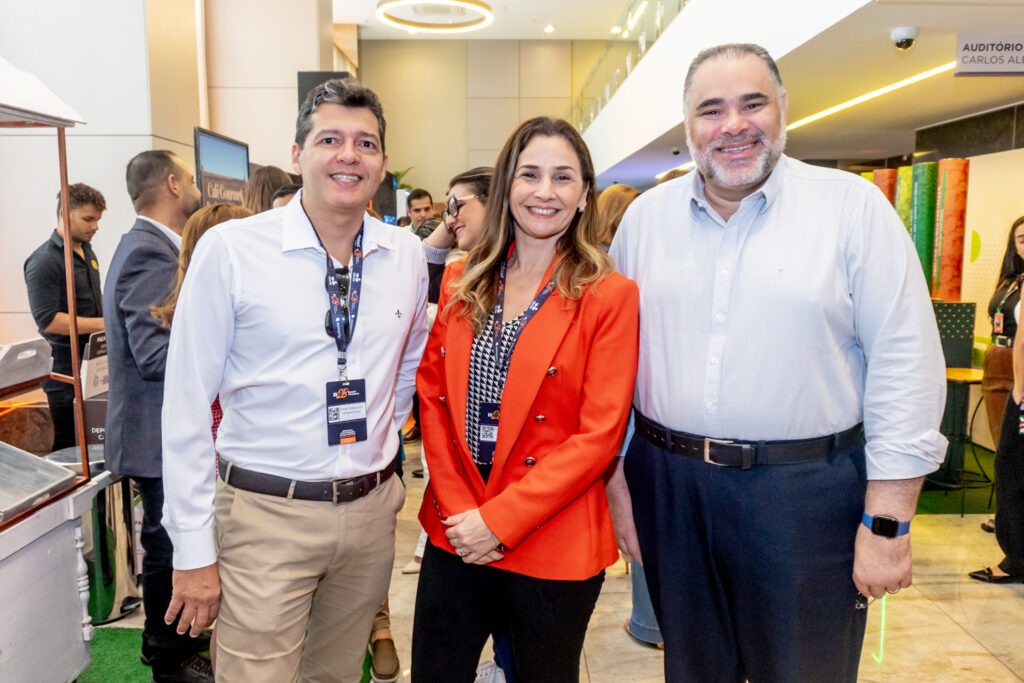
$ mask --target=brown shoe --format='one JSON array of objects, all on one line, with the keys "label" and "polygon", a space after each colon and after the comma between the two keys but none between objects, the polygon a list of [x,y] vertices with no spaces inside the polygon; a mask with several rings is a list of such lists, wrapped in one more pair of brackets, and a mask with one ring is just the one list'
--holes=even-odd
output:
[{"label": "brown shoe", "polygon": [[415,424],[411,429],[403,434],[403,441],[406,443],[412,443],[421,439],[421,429],[419,424]]},{"label": "brown shoe", "polygon": [[396,648],[392,638],[379,638],[371,643],[369,647],[372,663],[370,674],[373,683],[394,683],[398,681],[400,670],[400,664]]}]

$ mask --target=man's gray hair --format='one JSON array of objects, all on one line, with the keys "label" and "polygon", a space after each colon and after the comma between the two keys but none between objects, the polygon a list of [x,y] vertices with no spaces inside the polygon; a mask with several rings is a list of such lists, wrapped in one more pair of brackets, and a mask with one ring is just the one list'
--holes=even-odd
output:
[{"label": "man's gray hair", "polygon": [[724,55],[736,58],[748,55],[756,56],[765,64],[773,81],[777,87],[777,91],[781,93],[784,89],[778,66],[766,49],[759,45],[750,43],[728,43],[711,47],[702,51],[692,60],[685,78],[683,96],[685,108],[688,103],[689,94],[691,91],[696,71],[707,60]]},{"label": "man's gray hair", "polygon": [[312,127],[312,116],[319,106],[326,103],[337,104],[345,107],[369,109],[376,116],[382,154],[385,150],[385,137],[386,123],[379,98],[374,92],[353,78],[340,78],[329,80],[313,88],[307,95],[299,109],[296,125],[295,143],[302,149]]}]

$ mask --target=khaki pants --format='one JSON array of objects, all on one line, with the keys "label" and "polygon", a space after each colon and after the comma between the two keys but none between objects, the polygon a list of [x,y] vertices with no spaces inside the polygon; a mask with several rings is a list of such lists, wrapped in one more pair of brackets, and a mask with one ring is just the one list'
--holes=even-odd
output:
[{"label": "khaki pants", "polygon": [[404,503],[405,489],[398,477],[394,476],[364,498],[336,506],[329,502],[294,500],[249,492],[228,486],[218,479],[215,501],[215,528],[222,599],[217,625],[217,679],[222,682],[283,683],[291,681],[360,681],[368,637],[376,611],[387,594],[394,558],[396,515]]}]

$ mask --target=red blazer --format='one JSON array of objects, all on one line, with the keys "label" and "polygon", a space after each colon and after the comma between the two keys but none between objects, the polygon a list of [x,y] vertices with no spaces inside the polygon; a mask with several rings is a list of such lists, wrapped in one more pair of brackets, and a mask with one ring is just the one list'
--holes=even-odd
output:
[{"label": "red blazer", "polygon": [[[450,283],[462,274],[464,262],[453,263],[444,274],[438,311],[418,373],[416,390],[420,396],[422,443],[431,471],[419,518],[435,547],[453,552],[440,519],[478,507],[486,524],[505,546],[504,558],[492,566],[543,579],[580,580],[590,578],[617,560],[618,552],[602,479],[623,438],[634,387],[638,353],[638,289],[635,283],[614,272],[588,289],[577,303],[567,302],[555,291],[522,331],[511,359],[503,395],[493,467],[486,486],[470,455],[465,426],[469,366],[473,335],[469,322],[454,309],[447,317],[443,313],[450,297]],[[549,279],[553,266],[541,281]]]}]

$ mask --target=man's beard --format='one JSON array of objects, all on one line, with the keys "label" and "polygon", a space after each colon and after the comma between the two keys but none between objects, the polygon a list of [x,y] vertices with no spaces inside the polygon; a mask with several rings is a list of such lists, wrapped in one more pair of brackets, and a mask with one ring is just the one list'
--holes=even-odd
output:
[{"label": "man's beard", "polygon": [[[697,148],[687,127],[687,144],[697,167],[706,181],[713,181],[725,187],[742,187],[759,183],[768,176],[783,153],[786,140],[785,121],[782,120],[778,137],[771,141],[763,131],[758,130],[754,133],[737,136],[723,135],[713,140],[702,150]],[[720,163],[714,158],[712,150],[724,147],[735,147],[749,144],[755,141],[761,142],[761,152],[755,160],[733,168]]]},{"label": "man's beard", "polygon": [[202,201],[201,197],[191,202],[185,203],[183,206],[183,212],[186,220],[191,217],[194,213],[200,209],[202,205]]}]

